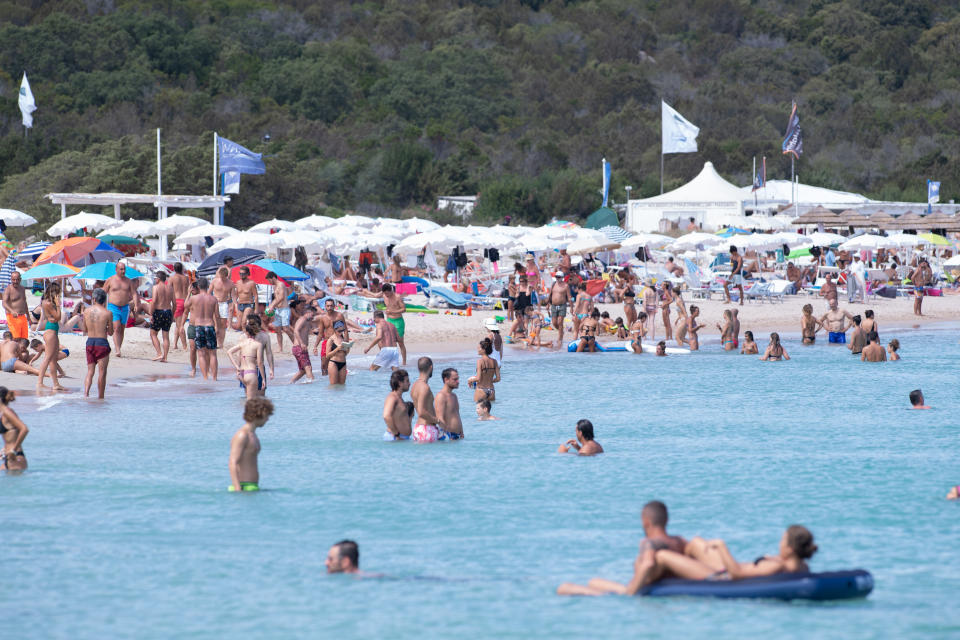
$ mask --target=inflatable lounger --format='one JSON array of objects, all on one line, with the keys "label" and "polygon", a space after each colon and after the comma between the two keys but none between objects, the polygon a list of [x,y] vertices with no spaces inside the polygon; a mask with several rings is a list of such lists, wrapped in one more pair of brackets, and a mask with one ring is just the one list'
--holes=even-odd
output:
[{"label": "inflatable lounger", "polygon": [[735,580],[699,580],[665,579],[645,587],[639,594],[645,596],[689,596],[731,598],[767,598],[785,600],[803,599],[819,601],[864,598],[873,590],[873,577],[868,571],[858,569],[845,571],[817,573],[787,573],[764,577]]},{"label": "inflatable lounger", "polygon": [[[631,351],[630,346],[630,341],[625,341],[603,342],[597,341],[597,352],[622,352]],[[667,347],[665,352],[670,355],[690,354],[690,349],[673,347]],[[656,353],[656,346],[645,342],[642,346],[642,352],[652,354]],[[568,345],[568,352],[576,352],[579,340],[572,340]]]}]

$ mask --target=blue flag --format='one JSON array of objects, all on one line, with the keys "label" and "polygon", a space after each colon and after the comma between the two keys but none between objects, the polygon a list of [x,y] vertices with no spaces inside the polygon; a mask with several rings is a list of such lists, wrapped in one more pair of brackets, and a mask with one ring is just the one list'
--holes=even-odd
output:
[{"label": "blue flag", "polygon": [[752,191],[754,192],[764,187],[766,182],[766,172],[765,157],[763,157],[761,171],[755,175],[754,180]]},{"label": "blue flag", "polygon": [[265,174],[265,167],[262,158],[262,154],[255,153],[242,146],[222,137],[218,137],[219,169],[220,173],[234,172],[248,174]]},{"label": "blue flag", "polygon": [[932,181],[928,180],[928,204],[933,204],[939,202],[940,192],[940,187],[941,183],[938,181]]},{"label": "blue flag", "polygon": [[602,160],[603,170],[603,197],[602,206],[607,207],[608,203],[611,174],[611,167],[609,162],[604,159]]},{"label": "blue flag", "polygon": [[799,116],[795,100],[792,105],[792,109],[786,133],[782,145],[782,150],[783,154],[792,153],[797,159],[803,152],[803,146],[802,133],[799,122]]}]

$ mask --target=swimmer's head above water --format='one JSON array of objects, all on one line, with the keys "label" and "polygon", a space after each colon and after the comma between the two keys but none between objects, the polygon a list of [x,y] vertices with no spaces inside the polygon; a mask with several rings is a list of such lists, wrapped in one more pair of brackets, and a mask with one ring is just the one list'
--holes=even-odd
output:
[{"label": "swimmer's head above water", "polygon": [[925,404],[924,396],[921,389],[915,389],[909,393],[909,398],[913,409],[930,409],[930,407]]},{"label": "swimmer's head above water", "polygon": [[341,573],[357,573],[359,570],[359,551],[357,543],[352,540],[343,540],[334,544],[329,550],[325,563],[326,569],[328,574]]}]

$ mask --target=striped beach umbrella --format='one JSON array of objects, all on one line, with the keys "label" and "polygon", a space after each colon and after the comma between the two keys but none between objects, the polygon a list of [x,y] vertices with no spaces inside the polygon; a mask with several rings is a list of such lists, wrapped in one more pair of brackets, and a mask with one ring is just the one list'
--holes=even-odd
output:
[{"label": "striped beach umbrella", "polygon": [[29,245],[20,252],[14,250],[10,252],[0,269],[0,292],[1,294],[10,283],[12,274],[16,267],[16,263],[30,258],[35,258],[43,252],[52,243],[46,242],[37,242]]},{"label": "striped beach umbrella", "polygon": [[615,242],[622,243],[633,235],[620,227],[611,225],[606,225],[598,230],[605,235],[611,240]]}]

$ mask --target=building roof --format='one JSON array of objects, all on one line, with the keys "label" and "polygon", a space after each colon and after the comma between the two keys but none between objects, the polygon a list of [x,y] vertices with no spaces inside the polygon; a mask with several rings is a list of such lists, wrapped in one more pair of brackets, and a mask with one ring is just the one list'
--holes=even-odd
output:
[{"label": "building roof", "polygon": [[163,206],[171,208],[212,208],[223,207],[225,203],[230,201],[230,195],[201,195],[197,196],[189,195],[102,193],[97,194],[85,193],[51,193],[45,195],[54,204],[77,205],[92,205],[107,206],[129,204],[151,204],[158,207]]}]

